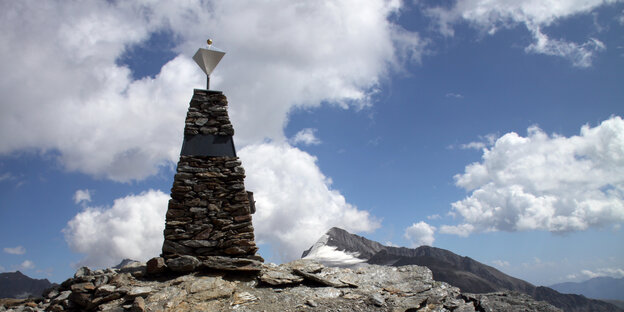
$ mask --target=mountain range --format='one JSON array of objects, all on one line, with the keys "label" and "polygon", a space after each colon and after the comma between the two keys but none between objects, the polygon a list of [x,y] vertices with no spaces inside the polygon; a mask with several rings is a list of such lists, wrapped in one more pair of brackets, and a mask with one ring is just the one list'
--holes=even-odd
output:
[{"label": "mountain range", "polygon": [[325,234],[309,249],[303,252],[302,258],[317,260],[327,266],[349,267],[370,264],[393,266],[409,265],[413,264],[428,267],[433,273],[434,279],[448,283],[468,293],[487,293],[505,290],[522,292],[540,301],[545,301],[566,311],[574,312],[579,311],[624,311],[616,306],[606,302],[587,298],[581,295],[569,294],[562,294],[555,290],[547,287],[533,285],[525,281],[509,276],[498,270],[468,257],[464,257],[447,250],[428,246],[421,246],[417,248],[412,248],[385,246],[379,243],[334,227]]},{"label": "mountain range", "polygon": [[14,272],[0,273],[0,298],[27,298],[32,296],[36,297],[40,297],[45,289],[49,288],[54,285],[46,279],[33,279],[25,275],[19,271]]},{"label": "mountain range", "polygon": [[550,288],[554,289],[562,293],[582,294],[583,295],[590,298],[620,300],[624,300],[624,278],[602,277],[597,277],[581,282],[568,282],[551,285]]}]

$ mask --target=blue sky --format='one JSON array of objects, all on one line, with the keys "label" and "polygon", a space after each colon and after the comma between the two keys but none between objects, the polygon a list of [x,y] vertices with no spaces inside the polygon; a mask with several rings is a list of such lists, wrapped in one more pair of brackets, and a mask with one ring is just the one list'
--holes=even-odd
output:
[{"label": "blue sky", "polygon": [[63,281],[81,265],[96,267],[115,265],[123,258],[146,260],[160,253],[167,201],[182,141],[183,121],[194,88],[203,88],[206,79],[190,57],[209,37],[226,55],[211,76],[211,88],[223,91],[228,97],[238,153],[247,172],[246,188],[254,192],[258,210],[253,219],[261,254],[270,262],[292,261],[333,225],[387,244],[412,247],[424,244],[452,250],[540,286],[603,275],[624,277],[623,219],[624,215],[624,3],[620,1],[441,1],[339,1],[297,2],[277,0],[263,3],[241,1],[109,2],[19,1],[0,4],[0,61],[3,71],[0,89],[0,271],[19,270],[32,277]]}]

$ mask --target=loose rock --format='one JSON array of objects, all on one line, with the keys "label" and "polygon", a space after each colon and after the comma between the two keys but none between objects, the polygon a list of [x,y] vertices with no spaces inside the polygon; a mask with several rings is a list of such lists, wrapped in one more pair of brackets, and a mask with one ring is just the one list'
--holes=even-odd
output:
[{"label": "loose rock", "polygon": [[147,262],[146,267],[146,273],[150,275],[155,275],[160,274],[165,272],[167,268],[165,262],[164,258],[160,257],[154,257]]},{"label": "loose rock", "polygon": [[203,260],[201,264],[204,268],[216,270],[232,271],[255,272],[260,271],[262,267],[262,263],[258,261],[250,259],[242,258],[234,258],[219,256],[208,256]]},{"label": "loose rock", "polygon": [[166,263],[169,268],[170,269],[175,272],[190,272],[194,271],[196,267],[200,264],[200,261],[196,258],[188,255],[184,255],[176,258],[169,259]]},{"label": "loose rock", "polygon": [[145,310],[145,300],[141,297],[136,297],[130,310],[130,311],[135,312],[144,312]]}]

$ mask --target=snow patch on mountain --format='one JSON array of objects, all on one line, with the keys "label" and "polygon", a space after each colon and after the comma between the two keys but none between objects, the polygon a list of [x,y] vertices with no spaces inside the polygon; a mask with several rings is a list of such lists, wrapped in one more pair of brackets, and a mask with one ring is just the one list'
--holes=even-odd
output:
[{"label": "snow patch on mountain", "polygon": [[358,257],[361,255],[357,252],[349,252],[337,249],[339,247],[327,245],[329,240],[329,235],[325,233],[310,249],[303,259],[313,259],[318,261],[327,266],[349,267],[356,266],[367,261]]}]

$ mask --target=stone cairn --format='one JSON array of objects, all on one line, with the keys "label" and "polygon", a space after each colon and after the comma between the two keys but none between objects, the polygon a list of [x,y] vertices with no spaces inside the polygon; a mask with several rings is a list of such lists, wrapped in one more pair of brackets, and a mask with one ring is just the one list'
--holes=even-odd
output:
[{"label": "stone cairn", "polygon": [[255,211],[252,192],[246,192],[244,184],[245,172],[235,151],[232,139],[234,131],[229,119],[227,109],[227,99],[221,92],[195,89],[186,118],[183,145],[172,189],[166,219],[162,256],[168,265],[179,266],[183,263],[202,263],[208,267],[218,268],[229,263],[239,263],[233,267],[248,266],[264,260],[255,253],[258,249],[255,243],[251,216]]}]

